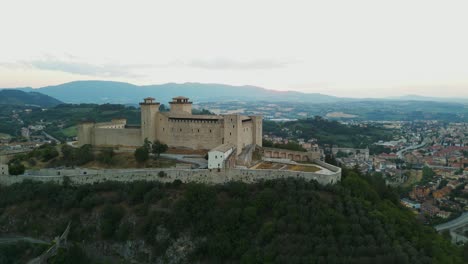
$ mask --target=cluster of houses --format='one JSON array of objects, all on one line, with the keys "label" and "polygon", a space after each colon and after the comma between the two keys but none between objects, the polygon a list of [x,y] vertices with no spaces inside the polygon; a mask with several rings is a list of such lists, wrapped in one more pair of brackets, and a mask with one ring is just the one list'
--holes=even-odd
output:
[{"label": "cluster of houses", "polygon": [[446,182],[445,186],[442,186],[442,177],[436,177],[433,181],[423,185],[416,185],[409,193],[409,198],[402,198],[401,203],[407,207],[412,209],[423,217],[437,217],[446,218],[450,217],[453,212],[462,212],[468,210],[468,199],[461,197],[450,197],[450,194],[456,189],[461,189],[461,193],[468,193],[468,185],[464,179],[457,180],[453,180]]},{"label": "cluster of houses", "polygon": [[[306,140],[302,138],[298,138],[297,140],[292,141],[293,142],[297,143],[303,148],[306,150],[314,151],[320,151],[319,147],[317,143],[317,139],[311,139],[306,141]],[[266,134],[262,137],[266,140],[270,141],[275,144],[288,144],[292,140],[278,136],[270,135]]]}]

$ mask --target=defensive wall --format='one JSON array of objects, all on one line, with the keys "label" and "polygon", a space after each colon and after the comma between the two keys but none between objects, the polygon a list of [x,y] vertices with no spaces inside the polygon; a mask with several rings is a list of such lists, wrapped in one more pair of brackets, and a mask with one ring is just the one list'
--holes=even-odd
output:
[{"label": "defensive wall", "polygon": [[223,184],[232,181],[239,181],[247,183],[252,183],[256,181],[291,178],[302,178],[306,180],[315,180],[323,185],[334,184],[341,180],[341,168],[324,163],[320,161],[315,161],[320,165],[332,171],[330,174],[324,174],[309,172],[303,172],[284,170],[263,170],[241,169],[224,169],[220,170],[198,169],[164,169],[106,170],[76,169],[65,169],[61,170],[47,169],[41,170],[36,172],[32,171],[28,171],[29,175],[7,176],[0,177],[0,185],[9,185],[27,180],[61,183],[65,176],[69,178],[73,184],[89,184],[107,181],[129,182],[139,180],[148,181],[171,182],[178,180],[184,183],[193,182],[212,184]]},{"label": "defensive wall", "polygon": [[134,147],[141,146],[146,138],[151,141],[159,140],[170,147],[196,149],[211,149],[222,144],[234,144],[238,156],[242,150],[250,144],[262,146],[262,116],[245,116],[237,114],[225,115],[192,115],[192,104],[187,97],[175,97],[170,104],[172,109],[168,112],[159,112],[160,103],[156,102],[154,98],[145,98],[141,104],[141,127],[127,126],[125,119],[114,119],[110,122],[99,123],[83,122],[78,125],[78,146],[89,144],[96,146],[121,146]]},{"label": "defensive wall", "polygon": [[275,148],[263,147],[263,156],[266,158],[288,159],[290,160],[297,161],[315,161],[319,159],[320,157],[320,152],[309,151],[305,152],[301,151],[296,151],[284,149]]}]

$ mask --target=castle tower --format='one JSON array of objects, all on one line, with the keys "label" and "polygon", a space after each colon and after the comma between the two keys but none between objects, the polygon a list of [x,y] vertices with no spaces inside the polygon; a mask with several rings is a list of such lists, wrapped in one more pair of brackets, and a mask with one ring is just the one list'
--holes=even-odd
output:
[{"label": "castle tower", "polygon": [[189,101],[189,98],[181,96],[177,96],[179,97],[174,97],[172,102],[169,102],[170,106],[170,113],[177,114],[187,114],[191,115],[192,113],[192,102]]},{"label": "castle tower", "polygon": [[252,131],[253,135],[252,136],[253,141],[252,143],[257,145],[261,147],[263,138],[262,139],[263,131],[263,123],[262,116],[258,115],[256,116],[250,116],[253,122],[253,126]]},{"label": "castle tower", "polygon": [[141,138],[142,142],[147,138],[148,140],[153,141],[156,139],[156,120],[157,120],[156,116],[159,110],[160,103],[154,101],[154,98],[149,97],[144,99],[144,101],[140,103],[141,111]]},{"label": "castle tower", "polygon": [[232,114],[234,115],[225,115],[224,118],[224,144],[232,144],[236,146],[237,150],[236,156],[240,154],[242,150],[242,143],[240,139],[241,133],[242,123],[241,116],[237,114]]},{"label": "castle tower", "polygon": [[78,146],[82,146],[88,144],[94,145],[94,136],[93,129],[96,123],[92,122],[84,121],[86,122],[81,122],[78,126],[77,136],[78,140]]}]

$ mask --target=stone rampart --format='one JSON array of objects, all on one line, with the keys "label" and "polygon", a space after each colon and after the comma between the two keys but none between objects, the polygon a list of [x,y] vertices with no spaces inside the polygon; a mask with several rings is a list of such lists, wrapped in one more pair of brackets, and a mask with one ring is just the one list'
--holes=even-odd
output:
[{"label": "stone rampart", "polygon": [[0,185],[9,185],[27,180],[61,183],[65,176],[69,178],[73,184],[88,184],[107,181],[114,181],[127,182],[139,180],[166,182],[171,182],[178,180],[185,183],[190,182],[196,182],[210,184],[223,184],[232,181],[239,181],[247,183],[251,183],[262,180],[268,180],[286,178],[302,178],[306,180],[315,180],[323,185],[334,184],[341,180],[341,168],[330,174],[324,174],[283,170],[268,170],[234,169],[217,170],[201,169],[146,169],[124,170],[90,170],[86,169],[54,170],[43,170],[36,172],[28,172],[29,175],[9,176],[0,177]]},{"label": "stone rampart", "polygon": [[292,160],[295,161],[312,161],[317,159],[321,157],[319,152],[310,151],[304,152],[300,151],[296,151],[284,149],[277,148],[263,147],[263,156],[267,158],[286,159]]}]

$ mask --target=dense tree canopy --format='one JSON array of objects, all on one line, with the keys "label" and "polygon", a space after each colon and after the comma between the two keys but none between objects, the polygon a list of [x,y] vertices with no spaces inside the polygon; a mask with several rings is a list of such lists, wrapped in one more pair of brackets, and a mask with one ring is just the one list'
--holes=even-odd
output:
[{"label": "dense tree canopy", "polygon": [[[364,177],[353,171],[345,170],[342,182],[334,186],[322,186],[316,183],[297,179],[274,180],[251,184],[234,182],[224,185],[183,184],[176,182],[169,184],[150,182],[117,183],[111,182],[79,186],[26,182],[8,187],[0,187],[0,209],[20,204],[29,208],[28,214],[21,214],[22,220],[20,225],[10,227],[31,235],[39,228],[41,235],[52,227],[50,221],[57,221],[61,229],[67,221],[73,220],[70,240],[77,243],[93,240],[114,240],[119,241],[143,239],[153,250],[152,258],[142,256],[139,262],[150,262],[159,257],[167,257],[175,241],[185,236],[195,245],[186,257],[185,262],[222,263],[441,263],[463,263],[461,249],[454,246],[431,228],[421,225],[410,211],[400,206],[398,197],[393,190],[388,188],[381,178]],[[88,226],[84,223],[95,214],[99,215],[98,226]],[[38,215],[52,215],[54,220],[42,221]],[[0,223],[7,224],[1,220],[6,218],[4,212],[0,217]]]}]

